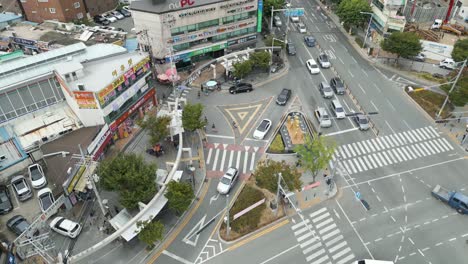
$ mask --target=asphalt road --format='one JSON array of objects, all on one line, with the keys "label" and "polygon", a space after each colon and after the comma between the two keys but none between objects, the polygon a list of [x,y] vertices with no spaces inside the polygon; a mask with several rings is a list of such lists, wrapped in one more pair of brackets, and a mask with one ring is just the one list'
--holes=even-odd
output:
[{"label": "asphalt road", "polygon": [[[379,130],[378,137],[371,131],[362,132],[356,129],[354,123],[349,119],[334,121],[331,128],[321,130],[322,134],[333,137],[339,146],[331,166],[337,166],[339,175],[336,179],[340,190],[336,199],[328,201],[293,216],[251,239],[231,244],[222,243],[218,238],[213,224],[202,232],[195,246],[184,243],[183,239],[206,214],[206,220],[220,211],[225,203],[221,197],[209,204],[214,197],[216,181],[229,161],[228,154],[223,158],[223,149],[211,151],[212,159],[218,157],[216,162],[207,162],[213,174],[208,193],[196,213],[163,254],[157,259],[157,263],[299,263],[347,263],[364,258],[390,260],[401,263],[464,263],[467,256],[465,238],[468,234],[464,228],[464,217],[430,196],[430,192],[436,184],[441,184],[450,189],[466,190],[465,172],[468,167],[463,151],[443,135],[426,116],[404,93],[402,87],[409,81],[376,68],[360,57],[344,36],[327,16],[317,10],[314,2],[301,1],[292,3],[306,8],[306,17],[301,19],[307,25],[308,33],[316,36],[321,50],[303,45],[303,34],[298,33],[291,22],[289,38],[297,45],[297,55],[289,57],[290,70],[288,75],[257,89],[252,94],[236,95],[235,102],[228,96],[220,94],[201,99],[207,107],[207,119],[217,122],[218,133],[209,133],[209,141],[221,144],[262,147],[262,142],[248,140],[250,133],[233,130],[230,125],[231,119],[217,106],[227,104],[245,107],[260,103],[266,110],[262,113],[254,112],[249,132],[261,118],[269,117],[276,125],[285,108],[264,102],[283,88],[290,88],[302,103],[304,112],[313,119],[313,112],[317,106],[328,107],[330,100],[322,98],[317,87],[321,81],[328,81],[335,76],[331,70],[323,69],[319,75],[310,75],[304,64],[307,59],[317,57],[321,51],[328,54],[336,71],[344,80],[359,103],[355,104],[349,96],[338,96],[347,112],[357,111],[361,107],[367,112],[375,111],[379,114],[371,117]],[[247,159],[245,173],[249,172],[257,157],[251,154]],[[365,200],[367,208],[356,197]],[[206,149],[205,159],[211,150]]]}]

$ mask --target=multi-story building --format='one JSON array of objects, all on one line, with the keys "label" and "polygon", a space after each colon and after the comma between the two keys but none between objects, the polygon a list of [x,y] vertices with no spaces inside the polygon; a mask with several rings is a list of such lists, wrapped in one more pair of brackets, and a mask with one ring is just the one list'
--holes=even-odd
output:
[{"label": "multi-story building", "polygon": [[20,3],[20,0],[0,0],[0,13],[7,12],[11,12],[22,15],[23,13],[22,7]]},{"label": "multi-story building", "polygon": [[184,67],[202,59],[208,57],[216,58],[222,56],[227,52],[256,44],[257,21],[262,12],[258,10],[258,0],[149,0],[140,1],[134,1],[130,4],[139,42],[144,50],[150,50],[158,63],[168,65],[172,59],[178,68]]},{"label": "multi-story building", "polygon": [[104,13],[110,10],[115,8],[119,4],[119,0],[84,0],[84,3],[87,10],[91,16],[93,16]]},{"label": "multi-story building", "polygon": [[371,4],[373,14],[372,19],[372,28],[376,30],[380,35],[384,35],[389,34],[394,31],[403,31],[406,23],[406,18],[397,14],[403,10],[401,9],[405,6],[405,1],[397,0],[372,0],[372,6]]}]

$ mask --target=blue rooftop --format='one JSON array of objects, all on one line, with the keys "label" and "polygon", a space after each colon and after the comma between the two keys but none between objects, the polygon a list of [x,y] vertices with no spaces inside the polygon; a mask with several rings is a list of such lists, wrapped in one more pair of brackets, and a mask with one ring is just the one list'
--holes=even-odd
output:
[{"label": "blue rooftop", "polygon": [[0,23],[6,22],[17,19],[22,18],[22,17],[23,16],[12,13],[7,12],[5,13],[0,13]]}]

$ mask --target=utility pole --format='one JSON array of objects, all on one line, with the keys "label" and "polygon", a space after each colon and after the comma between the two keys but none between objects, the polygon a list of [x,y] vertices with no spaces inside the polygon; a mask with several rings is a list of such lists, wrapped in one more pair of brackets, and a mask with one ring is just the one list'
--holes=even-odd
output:
[{"label": "utility pole", "polygon": [[280,173],[278,173],[277,191],[276,199],[277,205],[276,217],[277,215],[278,217],[280,202],[280,197],[279,199],[280,193],[281,180],[282,174]]},{"label": "utility pole", "polygon": [[360,12],[360,14],[365,14],[370,15],[370,17],[368,25],[366,32],[366,33],[363,43],[362,48],[364,48],[366,43],[367,37],[369,33],[370,27],[372,21],[373,15],[373,13],[367,12]]},{"label": "utility pole", "polygon": [[448,102],[450,93],[453,91],[460,76],[463,71],[464,67],[465,67],[468,60],[468,59],[465,59],[463,62],[463,64],[460,69],[455,80],[452,85],[452,86],[448,93],[442,106],[440,110],[437,114],[436,116],[436,120],[439,119],[441,114],[447,103]]},{"label": "utility pole", "polygon": [[226,194],[226,236],[228,240],[229,238],[230,229],[230,225],[229,218],[230,218],[229,211],[229,194]]}]

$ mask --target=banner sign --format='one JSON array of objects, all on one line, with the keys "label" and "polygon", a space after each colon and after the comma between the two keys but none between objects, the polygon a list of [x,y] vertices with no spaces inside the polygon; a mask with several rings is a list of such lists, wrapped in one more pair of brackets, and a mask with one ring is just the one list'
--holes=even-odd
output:
[{"label": "banner sign", "polygon": [[264,203],[265,202],[265,198],[263,198],[263,199],[254,204],[239,212],[233,216],[233,220],[235,220],[245,214],[257,207]]},{"label": "banner sign", "polygon": [[258,7],[257,24],[257,32],[260,33],[262,28],[262,24],[263,8],[263,0],[259,0],[258,3]]},{"label": "banner sign", "polygon": [[94,93],[93,92],[81,91],[73,91],[74,97],[80,109],[97,109],[98,107],[94,97]]}]

